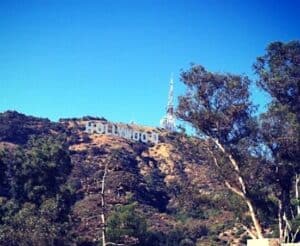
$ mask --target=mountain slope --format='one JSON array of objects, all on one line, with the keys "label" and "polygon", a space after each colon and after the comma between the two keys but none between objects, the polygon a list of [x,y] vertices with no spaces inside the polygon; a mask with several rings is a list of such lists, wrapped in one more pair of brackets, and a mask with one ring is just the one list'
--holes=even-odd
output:
[{"label": "mountain slope", "polygon": [[[239,240],[241,232],[234,225],[234,218],[231,206],[228,202],[232,197],[218,180],[209,164],[211,159],[205,150],[206,142],[200,139],[191,137],[181,133],[169,133],[161,129],[146,128],[138,125],[127,125],[137,130],[156,131],[159,135],[159,144],[146,144],[119,137],[100,134],[89,134],[84,131],[87,120],[91,120],[95,122],[107,122],[104,118],[85,117],[76,119],[62,119],[57,123],[44,119],[28,116],[11,111],[0,114],[0,148],[11,148],[24,145],[32,136],[59,135],[66,137],[73,169],[69,177],[69,182],[75,189],[77,201],[73,204],[71,233],[78,245],[84,245],[93,244],[100,234],[101,224],[100,215],[102,210],[100,205],[101,197],[101,181],[106,163],[108,168],[105,184],[106,219],[110,217],[118,207],[133,204],[136,212],[146,220],[148,230],[155,240],[161,240],[161,245],[177,245],[181,242],[190,242],[182,245],[225,245],[233,240]],[[170,238],[179,237],[172,244]],[[147,245],[160,245],[155,243]]]}]

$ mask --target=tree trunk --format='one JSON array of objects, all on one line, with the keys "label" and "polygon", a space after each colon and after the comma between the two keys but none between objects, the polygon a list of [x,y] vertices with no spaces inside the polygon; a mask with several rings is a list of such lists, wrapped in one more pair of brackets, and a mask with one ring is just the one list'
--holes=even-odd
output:
[{"label": "tree trunk", "polygon": [[105,211],[105,181],[108,169],[108,162],[105,162],[104,174],[103,174],[101,182],[101,211],[102,209],[101,215],[102,233],[102,246],[106,246],[106,228]]},{"label": "tree trunk", "polygon": [[285,239],[284,232],[284,227],[283,214],[284,214],[283,209],[282,202],[279,198],[278,203],[278,222],[279,236],[280,242],[284,242],[284,237]]},{"label": "tree trunk", "polygon": [[245,198],[245,200],[249,210],[253,223],[256,230],[257,235],[258,239],[260,239],[264,238],[263,235],[262,228],[255,212],[252,202],[249,200],[251,199]]},{"label": "tree trunk", "polygon": [[299,202],[299,186],[300,178],[298,174],[296,174],[295,187],[295,197],[297,200],[297,216],[299,216],[300,214],[300,206],[298,202]]},{"label": "tree trunk", "polygon": [[[225,156],[228,157],[230,163],[234,170],[236,171],[237,175],[237,179],[240,185],[240,187],[235,187],[228,182],[226,179],[225,184],[225,185],[233,192],[238,195],[244,200],[247,205],[256,233],[255,233],[257,238],[260,239],[264,238],[263,235],[263,230],[256,213],[252,202],[248,195],[246,187],[246,185],[243,178],[240,174],[240,170],[238,164],[231,154],[226,152],[225,148],[221,145],[217,139],[210,138],[212,139],[212,140]],[[213,158],[215,165],[219,168],[221,167],[220,166],[217,159],[214,155],[209,146],[208,145],[208,150],[211,154]]]},{"label": "tree trunk", "polygon": [[248,194],[244,193],[243,192],[243,191],[230,185],[227,181],[225,181],[225,185],[233,192],[241,197],[245,202],[247,204],[248,210],[250,214],[255,230],[256,238],[260,239],[264,238],[262,230],[263,231],[257,216],[255,212],[255,210],[251,200],[246,196]]}]

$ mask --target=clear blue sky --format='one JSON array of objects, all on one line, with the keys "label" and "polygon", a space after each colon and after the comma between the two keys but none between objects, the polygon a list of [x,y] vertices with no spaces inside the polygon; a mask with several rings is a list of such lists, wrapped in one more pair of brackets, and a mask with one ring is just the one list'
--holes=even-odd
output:
[{"label": "clear blue sky", "polygon": [[[200,1],[183,0],[179,1],[171,0],[126,0],[94,0],[0,0],[0,112],[7,110],[16,110],[27,114],[44,117],[56,120],[62,117],[74,117],[86,115],[103,116],[112,121],[128,122],[132,120],[144,125],[157,125],[165,110],[170,74],[174,72],[176,96],[184,92],[184,88],[179,79],[180,69],[187,69],[192,62],[204,65],[210,71],[223,72],[244,73],[253,78],[252,65],[256,57],[263,54],[268,43],[278,40],[285,41],[300,39],[300,1],[275,0],[271,1],[214,0]],[[266,101],[265,96],[252,87],[255,102],[263,105]]]}]

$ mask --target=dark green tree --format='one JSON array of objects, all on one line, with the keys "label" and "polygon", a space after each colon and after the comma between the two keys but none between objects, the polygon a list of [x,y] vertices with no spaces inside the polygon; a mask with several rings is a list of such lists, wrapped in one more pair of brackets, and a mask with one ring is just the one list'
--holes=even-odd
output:
[{"label": "dark green tree", "polygon": [[299,187],[300,177],[300,153],[299,149],[300,143],[300,97],[299,93],[300,83],[300,41],[293,41],[287,43],[277,42],[271,43],[266,50],[266,54],[258,58],[254,65],[254,69],[258,76],[257,85],[271,95],[271,100],[267,112],[261,115],[260,120],[260,131],[269,152],[267,157],[272,174],[270,182],[273,188],[273,193],[278,201],[278,213],[279,235],[282,241],[294,241],[299,240],[299,234],[300,229],[299,225],[300,213]]}]

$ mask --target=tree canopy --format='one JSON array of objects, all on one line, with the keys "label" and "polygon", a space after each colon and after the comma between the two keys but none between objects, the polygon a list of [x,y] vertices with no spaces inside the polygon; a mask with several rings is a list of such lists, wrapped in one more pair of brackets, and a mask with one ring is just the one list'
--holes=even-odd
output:
[{"label": "tree canopy", "polygon": [[[299,170],[300,109],[300,98],[299,94],[300,78],[300,41],[294,41],[286,43],[278,42],[271,43],[266,50],[266,54],[258,57],[253,67],[255,72],[258,76],[257,85],[269,94],[271,98],[268,110],[257,117],[254,116],[255,108],[250,99],[250,91],[249,86],[251,82],[247,77],[240,75],[224,74],[209,72],[201,65],[192,65],[190,69],[181,73],[181,81],[187,86],[186,94],[179,98],[178,115],[182,120],[189,122],[208,143],[208,150],[211,154],[212,164],[216,167],[219,177],[232,192],[240,196],[247,205],[252,219],[252,225],[247,225],[249,234],[255,237],[263,237],[264,229],[270,228],[272,221],[278,221],[278,234],[282,242],[293,242],[299,240],[300,201],[299,196]],[[262,216],[261,212],[272,203],[271,207],[276,207],[279,213],[273,213],[273,219]],[[250,231],[254,226],[255,230]]]}]

